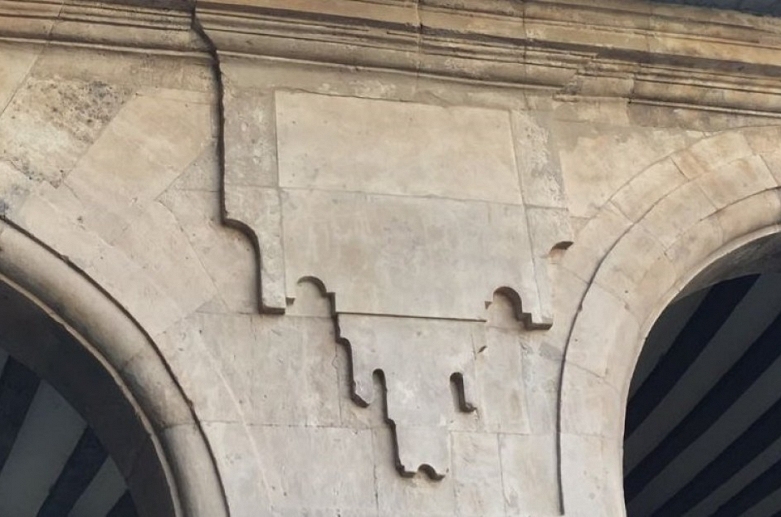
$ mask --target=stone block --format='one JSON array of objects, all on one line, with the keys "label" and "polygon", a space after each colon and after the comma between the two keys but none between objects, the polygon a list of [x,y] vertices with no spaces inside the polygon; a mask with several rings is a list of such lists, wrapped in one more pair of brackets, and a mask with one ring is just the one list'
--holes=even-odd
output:
[{"label": "stone block", "polygon": [[[168,454],[187,459],[178,464],[183,465],[186,471],[178,474],[187,481],[177,487],[183,496],[183,511],[192,514],[202,512],[206,515],[226,517],[230,515],[240,515],[240,512],[232,512],[226,507],[224,499],[225,476],[219,476],[214,470],[215,465],[212,461],[214,448],[207,449],[203,427],[191,421],[187,424],[168,427],[161,435],[162,445]],[[237,442],[247,446],[247,439]],[[256,499],[247,494],[244,499]],[[196,455],[192,452],[197,451],[201,453]],[[138,474],[145,475],[139,470]]]},{"label": "stone block", "polygon": [[253,352],[252,377],[248,379],[252,400],[252,410],[248,417],[254,423],[284,426],[340,427],[340,399],[338,373],[334,364],[337,344],[334,337],[334,326],[331,318],[321,318],[282,316],[253,316],[252,321],[256,343]]},{"label": "stone block", "polygon": [[562,361],[560,356],[552,356],[543,347],[541,351],[524,349],[523,354],[524,371],[523,382],[523,394],[526,400],[525,407],[528,414],[529,426],[529,434],[542,435],[548,434],[553,435],[557,433],[559,421],[559,402]]},{"label": "stone block", "polygon": [[211,141],[211,108],[206,99],[194,97],[188,92],[180,92],[180,99],[171,99],[171,92],[165,91],[158,96],[138,95],[130,99],[106,128],[69,175],[65,182],[90,210],[84,214],[83,221],[110,241],[149,202],[158,196],[194,161],[198,158]]},{"label": "stone block", "polygon": [[[85,209],[79,199],[68,188],[54,188],[48,182],[33,186],[29,180],[32,191],[26,195],[22,194],[22,202],[13,204],[5,214],[11,221],[25,229],[81,267],[87,265],[96,251],[107,244],[99,235],[85,228],[79,219]],[[25,182],[20,181],[20,177],[14,174],[11,180],[21,186],[20,192],[23,192]],[[12,184],[11,191],[15,190]]]},{"label": "stone block", "polygon": [[719,249],[724,242],[723,231],[716,216],[704,219],[688,228],[681,234],[680,238],[664,252],[675,267],[680,280],[687,282],[691,279],[692,275],[700,271],[710,256]]},{"label": "stone block", "polygon": [[[632,313],[636,315],[638,322],[643,323],[647,322],[649,318],[654,318],[658,315],[654,313],[661,302],[676,285],[680,278],[680,273],[668,255],[664,254],[656,258],[632,291],[624,296]],[[631,365],[627,367],[629,371],[633,371]]]},{"label": "stone block", "polygon": [[641,223],[634,226],[626,233],[605,258],[595,276],[595,281],[615,294],[622,300],[626,300],[634,291],[652,264],[664,253],[665,249],[656,237],[647,230]]},{"label": "stone block", "polygon": [[553,137],[549,129],[531,113],[516,111],[511,112],[513,138],[520,179],[523,198],[526,204],[542,207],[566,208],[566,198],[563,179],[555,147],[551,141]]},{"label": "stone block", "polygon": [[721,208],[753,194],[777,187],[777,182],[768,168],[764,160],[759,156],[754,155],[749,157],[739,159],[717,168],[711,173],[697,178],[696,183],[717,208]]},{"label": "stone block", "polygon": [[631,125],[628,108],[628,100],[624,98],[596,98],[592,99],[586,98],[582,98],[575,102],[558,102],[555,106],[554,116],[556,120],[576,122],[587,122],[627,126]]},{"label": "stone block", "polygon": [[9,216],[21,206],[29,193],[35,186],[35,182],[25,175],[9,162],[0,159],[0,213],[4,216]]},{"label": "stone block", "polygon": [[172,183],[171,188],[178,190],[194,190],[212,192],[216,195],[221,191],[221,174],[216,141],[212,141],[212,145],[206,146],[198,157],[185,168],[176,180]]},{"label": "stone block", "polygon": [[[567,374],[570,383],[562,386],[562,397],[568,399],[568,404],[562,408],[560,425],[562,433],[569,433],[608,437],[619,439],[623,437],[624,407],[624,402],[616,387],[606,382],[605,378],[596,375],[592,372],[584,370],[573,364],[566,364]],[[631,364],[627,369],[632,370]],[[615,367],[620,368],[622,364]],[[609,368],[613,368],[612,363]]]},{"label": "stone block", "polygon": [[452,436],[454,464],[453,469],[455,500],[458,510],[457,515],[464,517],[494,517],[505,516],[505,503],[502,482],[502,461],[499,454],[499,436],[492,434],[454,432]]},{"label": "stone block", "polygon": [[269,313],[282,313],[287,305],[287,299],[284,274],[285,268],[285,255],[283,247],[282,209],[279,190],[272,188],[245,187],[238,189],[226,188],[224,193],[225,213],[225,221],[245,231],[248,238],[252,239],[257,251],[258,270],[255,288],[258,288],[259,308]]},{"label": "stone block", "polygon": [[[388,424],[385,415],[385,409],[382,404],[375,404],[365,407],[355,403],[352,396],[353,383],[349,352],[348,347],[341,345],[337,347],[333,365],[337,370],[339,385],[338,389],[340,410],[341,426],[356,429],[368,429],[387,428]],[[381,393],[384,388],[380,379],[375,375],[373,380],[375,393]],[[392,468],[395,464],[395,455],[389,453],[387,458],[383,457],[378,461],[387,461]],[[389,438],[389,446],[393,444],[393,439]],[[473,413],[466,416],[474,416]]]},{"label": "stone block", "polygon": [[504,111],[462,107],[445,108],[437,106],[296,93],[276,92],[276,111],[280,186],[287,188],[306,188],[410,196],[428,196],[453,199],[465,199],[517,204],[521,202],[520,186],[514,160],[509,115]]},{"label": "stone block", "polygon": [[645,215],[659,201],[685,183],[687,179],[669,157],[654,164],[631,180],[628,184],[623,187],[613,196],[612,201],[630,220],[637,221]]},{"label": "stone block", "polygon": [[526,298],[525,303],[538,301],[538,306],[527,307],[523,312],[538,314],[540,326],[549,326],[553,324],[554,314],[553,295],[551,281],[551,270],[554,261],[560,260],[561,256],[573,244],[573,234],[567,209],[528,206],[527,215],[533,258],[537,295],[530,300]]},{"label": "stone block", "polygon": [[146,330],[153,335],[159,333],[184,315],[177,301],[140,264],[135,262],[122,250],[108,243],[93,230],[85,227],[80,215],[85,211],[80,201],[66,188],[55,189],[47,184],[41,184],[11,215],[13,221],[83,270],[112,295],[145,326]]},{"label": "stone block", "polygon": [[583,281],[590,282],[592,277],[604,257],[622,235],[631,227],[632,223],[613,203],[608,203],[592,218],[588,219],[585,225],[575,236],[573,245],[562,258],[561,264],[562,268],[573,273]]},{"label": "stone block", "polygon": [[274,513],[283,512],[300,515],[334,515],[340,512],[351,515],[375,515],[377,507],[374,485],[372,439],[372,431],[333,428],[254,426],[252,432],[257,443],[259,457],[263,459],[263,472]]},{"label": "stone block", "polygon": [[458,514],[455,495],[455,481],[453,476],[446,476],[443,480],[436,481],[424,476],[409,478],[399,477],[392,460],[395,454],[392,444],[392,431],[386,427],[372,429],[375,461],[374,474],[378,511],[379,517],[396,517],[400,515],[420,517],[451,517]]},{"label": "stone block", "polygon": [[556,134],[561,165],[572,215],[580,217],[591,217],[622,187],[650,166],[690,144],[692,138],[684,131],[576,123],[558,122]]},{"label": "stone block", "polygon": [[[221,55],[221,68],[223,75],[223,81],[230,92],[238,95],[242,92],[255,92],[260,95],[277,90],[305,92],[336,96],[348,96],[367,99],[380,99],[410,101],[418,97],[427,97],[418,93],[423,89],[428,90],[445,91],[452,94],[455,84],[449,83],[447,88],[443,88],[438,82],[431,86],[417,80],[413,77],[400,75],[391,71],[374,69],[358,69],[339,66],[328,67],[308,66],[293,62],[281,60],[266,60],[260,68],[240,56],[225,54]],[[474,90],[467,90],[471,94],[475,94]],[[437,98],[434,94],[428,94],[432,97]]]},{"label": "stone block", "polygon": [[107,52],[105,48],[98,47],[80,46],[78,53],[74,53],[74,47],[69,45],[48,45],[38,59],[33,70],[35,77],[48,80],[67,79],[82,79],[86,77],[106,83],[123,87],[131,91],[148,90],[153,88],[204,93],[209,97],[214,93],[214,76],[210,65],[206,59],[192,57],[184,59],[182,54],[162,52]]},{"label": "stone block", "polygon": [[217,192],[198,190],[182,190],[171,188],[159,196],[159,201],[171,211],[198,260],[208,274],[215,287],[220,306],[214,310],[245,313],[253,313],[257,311],[257,291],[255,287],[255,251],[250,240],[242,232],[223,226],[219,211],[219,196]]},{"label": "stone block", "polygon": [[590,287],[581,303],[583,308],[575,320],[566,360],[599,376],[604,376],[610,367],[611,356],[610,351],[605,349],[604,343],[611,343],[615,341],[626,342],[638,335],[639,325],[635,316],[627,307],[626,303],[600,284],[594,283]]},{"label": "stone block", "polygon": [[766,164],[769,170],[776,180],[777,183],[781,185],[781,149],[780,149],[761,155]]},{"label": "stone block", "polygon": [[158,379],[167,375],[167,366],[160,358],[155,350],[148,348],[143,352],[132,357],[118,372],[123,381],[123,385],[140,399],[148,401],[145,405],[145,417],[149,419],[156,430],[161,431],[161,423],[165,422],[166,428],[186,424],[192,421],[192,415],[190,406],[184,403],[179,385],[172,383],[160,387]]},{"label": "stone block", "polygon": [[499,439],[499,452],[501,459],[504,499],[507,515],[531,515],[543,517],[552,517],[561,514],[559,507],[559,486],[557,465],[556,438],[552,435],[530,435],[500,434]]},{"label": "stone block", "polygon": [[121,250],[158,286],[176,303],[181,314],[190,314],[213,297],[217,291],[215,285],[173,214],[165,206],[158,202],[152,202],[146,206],[146,210],[130,223],[117,238],[113,245]]},{"label": "stone block", "polygon": [[482,427],[493,432],[503,432],[526,433],[530,432],[530,420],[533,416],[529,414],[524,384],[526,370],[522,351],[523,335],[520,329],[487,328],[481,330],[485,335],[482,340],[475,339],[475,344],[483,343],[475,352],[476,390],[479,394],[476,404]]},{"label": "stone block", "polygon": [[565,268],[560,263],[551,268],[554,299],[554,305],[557,309],[557,320],[551,328],[543,332],[535,332],[528,334],[529,341],[538,351],[551,359],[560,360],[564,355],[564,350],[569,337],[569,332],[573,319],[580,309],[580,304],[588,286],[587,282]]},{"label": "stone block", "polygon": [[466,322],[413,318],[381,317],[341,314],[337,317],[341,336],[350,343],[353,385],[351,394],[358,404],[371,405],[375,399],[373,376],[376,371],[381,371],[385,390],[383,402],[387,419],[393,422],[396,458],[395,462],[402,475],[412,476],[420,469],[433,479],[440,479],[450,471],[450,447],[448,435],[448,425],[457,411],[473,412],[475,405],[474,354],[471,333],[472,323]]},{"label": "stone block", "polygon": [[210,443],[226,496],[231,517],[252,517],[273,515],[270,497],[271,493],[268,482],[270,478],[266,470],[268,464],[269,468],[273,463],[260,460],[254,438],[244,423],[212,422],[203,422],[203,431]]},{"label": "stone block", "polygon": [[[549,152],[544,171],[528,174],[530,196],[552,209],[527,220],[515,153],[531,156],[532,167],[543,167],[534,147],[540,138],[522,131],[520,149],[514,149],[510,113],[506,110],[407,103],[276,90],[274,94],[240,89],[228,78],[228,100],[237,104],[226,112],[235,133],[236,147],[227,158],[225,201],[228,222],[252,232],[260,250],[261,308],[268,312],[282,312],[294,298],[294,285],[303,278],[315,278],[335,297],[335,312],[346,312],[478,320],[493,292],[500,288],[514,290],[523,303],[524,317],[531,326],[550,327],[552,316],[547,257],[553,247],[571,239],[567,215],[563,208],[563,184],[550,169],[555,160]],[[259,169],[252,153],[266,154],[262,140],[271,136],[274,122],[279,177]],[[340,265],[348,261],[350,274]],[[447,283],[438,277],[447,271]],[[545,183],[553,173],[553,184]]]},{"label": "stone block", "polygon": [[751,156],[754,152],[743,135],[736,131],[726,131],[715,136],[704,138],[690,147],[672,156],[673,160],[688,178],[693,179],[737,160]]},{"label": "stone block", "polygon": [[622,517],[626,512],[622,486],[621,444],[614,438],[563,433],[561,437],[561,445],[562,457],[567,459],[562,462],[563,507],[564,515],[578,517],[592,517],[596,515],[607,517]]},{"label": "stone block", "polygon": [[313,280],[303,280],[298,282],[295,293],[295,299],[287,306],[286,315],[291,316],[300,316],[316,318],[323,318],[332,321],[333,311],[332,302],[328,294],[323,291],[323,287]]},{"label": "stone block", "polygon": [[490,301],[495,290],[504,287],[514,289],[522,298],[524,311],[534,308],[537,291],[523,207],[519,205],[498,205],[469,201],[302,190],[292,190],[284,192],[283,203],[284,244],[287,292],[291,293],[300,278],[316,277],[334,294],[337,312],[366,313],[438,318],[483,319],[485,301]]},{"label": "stone block", "polygon": [[97,81],[73,80],[54,80],[29,77],[17,90],[0,117],[0,156],[12,163],[27,176],[36,181],[46,181],[57,186],[72,169],[128,99],[129,92],[123,88]]},{"label": "stone block", "polygon": [[177,301],[166,290],[165,286],[160,285],[144,271],[143,267],[135,262],[119,249],[101,243],[83,269],[89,275],[121,303],[139,322],[150,335],[158,334],[186,315]]},{"label": "stone block", "polygon": [[769,127],[760,127],[748,128],[741,131],[754,153],[761,155],[771,154],[778,151],[778,142],[781,137],[781,126],[771,126]]},{"label": "stone block", "polygon": [[242,90],[231,87],[230,81],[227,81],[223,102],[225,113],[224,133],[225,151],[225,174],[224,181],[226,186],[235,186],[239,185],[259,187],[270,187],[277,184],[277,134],[273,95],[252,90]]},{"label": "stone block", "polygon": [[781,222],[781,201],[778,190],[768,190],[736,202],[720,210],[716,214],[723,236],[724,242],[728,242],[768,226],[768,221]]},{"label": "stone block", "polygon": [[697,182],[689,182],[676,189],[660,200],[655,205],[641,220],[641,226],[657,238],[665,248],[671,245],[685,230],[716,211],[714,204]]},{"label": "stone block", "polygon": [[2,73],[0,76],[0,107],[6,108],[32,68],[42,49],[41,47],[22,47],[6,43],[0,44],[0,53],[3,57],[2,68]]},{"label": "stone block", "polygon": [[[242,343],[248,337],[235,333],[228,346],[212,330],[216,325],[216,316],[205,315],[196,313],[185,318],[154,338],[155,343],[182,389],[187,394],[198,417],[206,422],[243,422],[241,410],[251,407],[246,385],[242,383],[242,376],[236,375],[236,370],[240,366],[223,362],[239,351],[240,356],[253,348]],[[234,328],[241,330],[240,324],[237,323]],[[239,364],[247,363],[246,359]]]}]

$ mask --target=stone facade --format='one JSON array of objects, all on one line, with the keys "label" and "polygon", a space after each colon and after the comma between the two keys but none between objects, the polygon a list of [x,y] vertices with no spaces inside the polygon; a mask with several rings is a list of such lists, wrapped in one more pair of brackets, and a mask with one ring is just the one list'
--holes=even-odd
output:
[{"label": "stone facade", "polygon": [[[93,3],[1,0],[0,7],[0,270],[3,280],[66,327],[136,411],[138,452],[123,460],[116,425],[91,422],[126,478],[144,516],[623,516],[621,457],[623,418],[630,377],[644,337],[663,308],[692,283],[715,281],[735,266],[750,267],[773,251],[767,239],[779,231],[781,166],[781,21],[625,0],[458,0],[295,0]],[[41,375],[75,384],[72,403],[83,412],[110,407],[90,393],[90,378],[68,379],[68,357],[30,351]]]}]

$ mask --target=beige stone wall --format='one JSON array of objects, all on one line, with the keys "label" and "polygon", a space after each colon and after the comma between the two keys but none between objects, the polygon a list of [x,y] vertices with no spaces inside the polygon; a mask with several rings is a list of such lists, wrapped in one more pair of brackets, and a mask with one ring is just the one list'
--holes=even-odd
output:
[{"label": "beige stone wall", "polygon": [[[557,160],[549,132],[550,113],[528,110],[524,93],[484,89],[481,101],[468,100],[475,88],[380,73],[224,59],[226,168],[225,183],[227,216],[248,223],[261,244],[261,257],[280,267],[262,266],[261,290],[282,289],[285,317],[258,319],[270,337],[281,324],[288,339],[265,339],[264,352],[280,360],[263,369],[265,378],[273,379],[247,415],[259,439],[260,455],[270,472],[281,472],[301,446],[295,438],[279,456],[280,425],[320,452],[326,464],[338,470],[325,478],[346,477],[360,484],[359,495],[314,496],[306,483],[300,485],[275,473],[270,479],[284,490],[271,499],[273,505],[297,513],[308,507],[347,506],[358,514],[456,515],[559,514],[556,438],[556,401],[561,349],[547,339],[548,331],[526,329],[514,316],[536,302],[535,266],[544,267],[544,281],[548,281],[547,256],[554,244],[570,239],[566,218],[561,217],[564,197],[557,163],[546,175],[541,171]],[[466,400],[476,411],[459,411],[449,386],[452,373],[463,374]],[[277,203],[273,221],[252,214],[266,203]],[[380,385],[372,372],[380,368],[388,394],[384,410]],[[531,325],[545,326],[541,308],[524,319]],[[523,308],[513,306],[514,299],[493,292],[504,288],[521,298]],[[334,318],[351,354],[334,340]],[[417,466],[429,465],[440,480],[432,481]],[[545,243],[535,264],[532,240]],[[395,423],[395,439],[383,419],[383,410]],[[400,476],[393,465],[398,461],[409,478]],[[263,248],[279,234],[278,248]],[[314,466],[311,481],[324,479]],[[308,451],[299,469],[312,462]],[[347,448],[341,452],[332,446],[335,440]],[[290,342],[301,343],[291,357]],[[523,190],[523,181],[537,190]]]},{"label": "beige stone wall", "polygon": [[[460,77],[330,63],[252,55],[233,48],[210,55],[202,30],[190,30],[186,13],[169,39],[139,51],[145,36],[127,43],[72,45],[55,34],[67,32],[67,24],[54,24],[55,44],[7,37],[0,44],[0,212],[5,223],[28,235],[99,287],[146,334],[190,405],[216,464],[230,515],[398,516],[623,515],[621,456],[624,403],[636,355],[656,315],[713,259],[778,229],[781,125],[768,105],[714,107],[708,98],[673,106],[635,100],[612,82],[581,71],[580,92],[536,84]],[[134,381],[138,389],[158,382],[152,376]],[[212,515],[203,507],[186,509],[187,515]]]},{"label": "beige stone wall", "polygon": [[[644,339],[659,313],[699,275],[706,275],[696,283],[701,286],[734,273],[743,264],[761,260],[774,248],[765,239],[777,234],[780,209],[775,141],[780,137],[778,125],[718,131],[668,155],[640,172],[614,193],[596,215],[587,222],[580,234],[583,246],[562,261],[562,268],[577,277],[572,284],[582,303],[572,322],[561,395],[562,467],[599,461],[606,468],[600,476],[620,481],[621,464],[619,443],[623,435],[623,412],[633,368]],[[570,507],[581,507],[588,496],[582,487],[596,487],[598,477],[569,480],[581,484],[580,490],[572,490]],[[611,490],[613,501],[604,500],[605,507],[618,505],[619,485]],[[714,271],[710,266],[722,262]],[[757,250],[752,244],[761,243]]]}]

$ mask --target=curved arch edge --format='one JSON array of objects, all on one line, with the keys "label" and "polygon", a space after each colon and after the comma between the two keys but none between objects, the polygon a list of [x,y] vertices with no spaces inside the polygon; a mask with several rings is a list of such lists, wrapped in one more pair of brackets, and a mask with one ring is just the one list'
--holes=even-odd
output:
[{"label": "curved arch edge", "polygon": [[[221,479],[208,443],[199,422],[180,387],[151,339],[124,309],[83,272],[28,234],[7,221],[0,221],[0,275],[14,288],[67,330],[109,373],[134,407],[148,433],[149,445],[140,457],[151,454],[162,464],[164,481],[169,488],[176,517],[228,517],[228,508]],[[126,475],[135,475],[126,468]]]}]

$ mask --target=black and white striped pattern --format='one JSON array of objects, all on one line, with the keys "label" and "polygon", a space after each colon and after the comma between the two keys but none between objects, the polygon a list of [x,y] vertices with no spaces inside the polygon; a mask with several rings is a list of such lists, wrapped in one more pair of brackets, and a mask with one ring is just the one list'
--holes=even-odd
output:
[{"label": "black and white striped pattern", "polygon": [[781,515],[781,274],[765,274],[726,281],[674,303],[662,315],[647,339],[632,382],[626,420],[624,465],[627,508],[629,517],[726,516],[768,517]]},{"label": "black and white striped pattern", "polygon": [[762,15],[781,16],[781,0],[654,0],[661,3],[681,4],[686,5],[708,7],[741,11],[753,14]]},{"label": "black and white striped pattern", "polygon": [[93,432],[74,409],[47,383],[41,380],[27,368],[0,350],[0,447],[0,516],[27,517],[136,517],[136,511],[122,477]]}]

